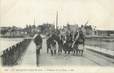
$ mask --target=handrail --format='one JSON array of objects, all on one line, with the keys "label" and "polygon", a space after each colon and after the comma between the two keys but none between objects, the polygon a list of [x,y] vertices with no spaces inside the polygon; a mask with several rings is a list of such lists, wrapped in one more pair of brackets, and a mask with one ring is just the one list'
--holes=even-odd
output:
[{"label": "handrail", "polygon": [[22,41],[15,44],[3,51],[1,57],[3,67],[4,66],[12,66],[18,63],[19,57],[20,59],[23,53],[24,53],[27,48],[27,47],[29,44],[31,40],[32,39],[26,39],[22,40]]}]

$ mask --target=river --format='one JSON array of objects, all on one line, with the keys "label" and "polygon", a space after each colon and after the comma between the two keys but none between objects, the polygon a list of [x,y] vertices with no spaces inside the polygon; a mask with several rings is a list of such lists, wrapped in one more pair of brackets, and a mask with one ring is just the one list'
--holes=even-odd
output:
[{"label": "river", "polygon": [[0,52],[1,52],[6,49],[15,44],[23,40],[23,38],[0,38]]},{"label": "river", "polygon": [[[86,45],[98,47],[106,49],[113,51],[114,51],[114,39],[111,39],[111,42],[110,40],[106,41],[100,40],[96,40],[88,39],[90,40],[86,40],[85,44],[86,42]],[[112,42],[112,40],[113,40],[113,41]]]}]

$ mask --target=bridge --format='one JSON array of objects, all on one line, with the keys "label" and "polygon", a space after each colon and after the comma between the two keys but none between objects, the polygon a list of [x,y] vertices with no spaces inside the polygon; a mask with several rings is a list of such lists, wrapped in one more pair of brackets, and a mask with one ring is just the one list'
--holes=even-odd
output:
[{"label": "bridge", "polygon": [[[90,50],[92,47],[85,46],[86,50],[85,48],[84,55],[82,56],[73,55],[72,53],[70,54],[64,54],[64,52],[61,54],[57,54],[53,56],[52,57],[50,53],[47,54],[46,50],[47,50],[46,38],[43,38],[43,42],[41,52],[39,56],[36,56],[36,47],[33,41],[34,40],[29,40],[28,43],[27,42],[27,40],[23,40],[25,41],[21,42],[20,41],[21,45],[22,46],[22,44],[26,43],[28,44],[25,44],[27,45],[22,47],[25,47],[25,50],[21,49],[20,52],[21,50],[21,54],[15,50],[18,53],[14,54],[13,53],[14,57],[13,55],[10,60],[11,60],[13,61],[6,60],[6,64],[7,63],[10,63],[5,65],[9,66],[53,66],[51,65],[56,66],[73,66],[71,65],[76,66],[114,66],[114,58],[112,57],[107,56],[101,53],[100,53]],[[3,53],[6,53],[8,51],[8,50]],[[2,62],[3,63],[5,64],[5,62]],[[17,57],[21,56],[20,57],[20,58]],[[3,59],[4,61],[5,61],[5,59]],[[18,45],[20,45],[19,43]]]}]

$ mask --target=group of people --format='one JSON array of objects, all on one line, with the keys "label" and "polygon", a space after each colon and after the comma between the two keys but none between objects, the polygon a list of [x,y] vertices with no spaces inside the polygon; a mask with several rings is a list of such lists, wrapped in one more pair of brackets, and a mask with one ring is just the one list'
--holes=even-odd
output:
[{"label": "group of people", "polygon": [[[84,45],[85,41],[85,37],[80,27],[78,30],[74,32],[70,31],[65,31],[67,32],[62,33],[62,30],[57,30],[48,34],[47,36],[46,34],[47,39],[46,37],[47,43],[47,53],[51,53],[51,55],[55,55],[57,53],[61,54],[64,50],[65,54],[70,54],[72,51],[74,56],[76,54],[77,55],[81,54],[79,55],[83,55]],[[39,32],[34,39],[34,41],[36,45],[37,49],[36,50],[36,55],[39,55],[40,54],[40,50],[42,47],[42,38]],[[57,46],[58,44],[58,48]]]},{"label": "group of people", "polygon": [[[78,30],[74,32],[70,31],[63,32],[62,30],[57,30],[48,34],[47,36],[46,34],[47,46],[47,53],[51,53],[52,57],[54,55],[56,55],[56,53],[61,54],[63,52],[65,52],[65,54],[71,54],[69,53],[73,52],[73,55],[81,55],[82,57],[84,49],[85,37],[81,29],[82,28],[78,29]],[[41,48],[42,50],[42,45],[43,41],[41,35],[40,34],[42,33],[38,32],[39,33],[35,35],[34,38],[34,42],[36,46],[36,52],[37,66],[39,63],[39,59],[38,61],[39,58]]]},{"label": "group of people", "polygon": [[[57,31],[59,32],[52,32],[49,34],[48,34],[47,38],[48,36],[47,41],[47,53],[49,53],[50,51],[51,55],[55,55],[56,53],[60,53],[60,54],[64,51],[66,55],[66,53],[70,54],[70,52],[73,52],[74,56],[75,54],[79,55],[77,54],[83,55],[84,46],[85,38],[85,37],[80,27],[78,30],[74,32],[70,31],[65,32],[64,34],[60,32],[63,32],[60,30]],[[57,46],[58,44],[58,48]]]}]

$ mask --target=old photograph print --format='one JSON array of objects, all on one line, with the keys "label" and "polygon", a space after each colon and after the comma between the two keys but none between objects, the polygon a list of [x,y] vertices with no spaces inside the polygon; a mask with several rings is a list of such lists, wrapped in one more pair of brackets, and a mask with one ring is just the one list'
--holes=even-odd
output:
[{"label": "old photograph print", "polygon": [[0,66],[3,67],[13,67],[18,66],[22,67],[27,66],[39,67],[46,66],[75,66],[88,67],[86,66],[95,67],[114,67],[114,7],[114,0],[0,0]]}]

